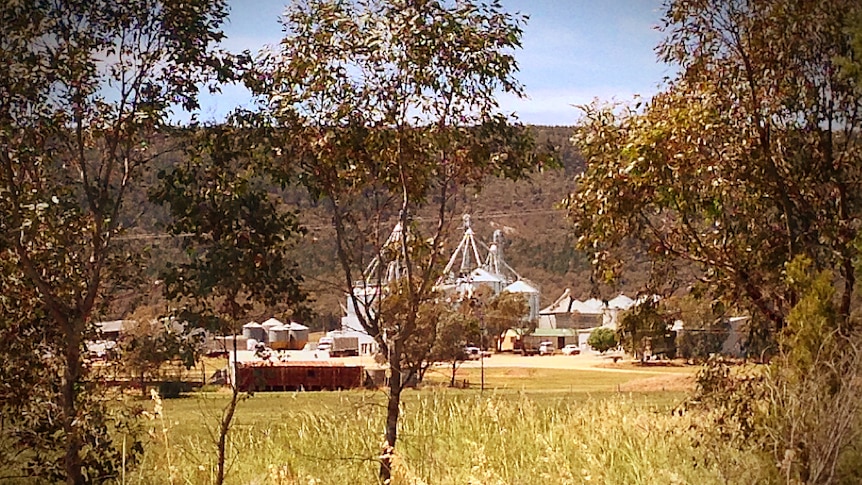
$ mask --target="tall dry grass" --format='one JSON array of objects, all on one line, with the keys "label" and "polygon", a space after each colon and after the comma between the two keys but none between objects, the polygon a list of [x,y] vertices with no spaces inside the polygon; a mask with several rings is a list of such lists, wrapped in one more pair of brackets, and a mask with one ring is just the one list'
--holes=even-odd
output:
[{"label": "tall dry grass", "polygon": [[[717,440],[704,440],[709,415],[671,414],[666,407],[644,407],[625,395],[576,403],[548,403],[531,396],[455,395],[445,392],[423,393],[404,407],[396,458],[394,483],[417,485],[474,484],[689,484],[766,483],[774,481],[767,454],[740,451]],[[374,399],[356,399],[355,394],[345,393],[340,405],[315,407],[314,400],[300,401],[285,394],[281,408],[263,415],[240,416],[230,447],[228,484],[316,484],[377,483],[377,458],[381,449],[382,409]],[[171,450],[159,446],[165,439],[149,444],[141,466],[127,476],[127,484],[185,483],[210,484],[215,464],[214,444],[209,433],[188,413],[172,417],[167,409]]]}]

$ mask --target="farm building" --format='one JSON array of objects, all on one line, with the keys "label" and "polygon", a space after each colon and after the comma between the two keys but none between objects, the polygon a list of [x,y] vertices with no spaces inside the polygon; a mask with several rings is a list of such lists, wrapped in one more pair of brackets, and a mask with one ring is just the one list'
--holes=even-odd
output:
[{"label": "farm building", "polygon": [[241,391],[298,390],[333,390],[354,388],[363,385],[365,378],[364,366],[358,365],[348,365],[342,362],[329,360],[328,353],[312,351],[253,351],[243,350],[236,353],[236,358],[231,352],[229,356],[228,375],[228,382],[239,386]]},{"label": "farm building", "polygon": [[583,301],[575,299],[571,296],[570,290],[566,289],[562,295],[550,305],[539,312],[538,328],[561,328],[588,329],[603,326],[615,329],[620,313],[638,304],[640,300],[636,301],[622,294],[608,301],[604,301],[593,298]]},{"label": "farm building", "polygon": [[573,298],[568,288],[553,303],[539,312],[537,331],[549,329],[571,329],[575,334],[571,343],[577,343],[583,352],[590,349],[587,343],[589,336],[595,328],[604,327],[616,329],[621,313],[637,305],[649,297],[645,297],[635,300],[623,294],[607,301],[591,298],[584,301]]},{"label": "farm building", "polygon": [[[719,354],[726,356],[741,358],[746,356],[746,338],[748,335],[746,328],[746,322],[751,318],[747,316],[738,316],[725,319],[728,325],[726,338],[722,343]],[[705,330],[701,329],[687,329],[682,320],[677,320],[671,330],[676,332],[677,336],[681,336],[689,332],[701,332]]]},{"label": "farm building", "polygon": [[119,340],[124,332],[131,328],[136,322],[132,320],[116,320],[112,321],[98,322],[95,325],[99,332],[102,340],[111,341],[115,342]]},{"label": "farm building", "polygon": [[362,386],[365,380],[365,373],[362,366],[354,365],[346,365],[340,362],[326,361],[289,361],[287,362],[249,362],[238,364],[235,372],[237,376],[236,382],[240,391],[291,391],[302,390],[311,391],[352,389]]}]

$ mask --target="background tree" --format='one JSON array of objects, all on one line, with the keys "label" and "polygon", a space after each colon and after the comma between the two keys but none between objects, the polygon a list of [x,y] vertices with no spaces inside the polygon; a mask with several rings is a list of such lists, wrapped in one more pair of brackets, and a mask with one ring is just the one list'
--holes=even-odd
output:
[{"label": "background tree", "polygon": [[[277,50],[261,57],[261,73],[248,77],[252,91],[263,96],[264,107],[278,125],[288,128],[290,139],[285,142],[285,171],[296,170],[312,196],[324,204],[335,228],[336,253],[343,273],[342,290],[352,299],[362,326],[377,339],[383,354],[388,357],[391,374],[386,429],[386,446],[381,465],[381,480],[390,479],[390,458],[396,442],[402,381],[417,370],[401,367],[408,340],[416,333],[420,307],[431,298],[440,267],[440,255],[454,207],[453,194],[466,185],[479,183],[489,174],[518,177],[537,163],[526,154],[533,148],[529,135],[497,112],[496,94],[500,90],[521,94],[521,88],[512,77],[517,68],[512,51],[519,46],[522,19],[506,13],[495,3],[377,0],[356,3],[327,0],[308,0],[292,3],[284,17],[285,36]],[[400,261],[393,270],[406,281],[397,286],[407,307],[387,321],[375,309],[384,293],[386,263]],[[396,221],[400,226],[400,244],[387,246],[396,254],[386,254],[384,240]],[[412,219],[418,209],[431,203],[435,207],[433,221]],[[356,281],[364,282],[363,295],[375,295],[362,302],[352,287]],[[370,273],[368,263],[376,256],[382,264]]]},{"label": "background tree", "polygon": [[[198,86],[224,67],[211,47],[223,37],[219,27],[226,14],[225,2],[218,0],[136,2],[123,0],[98,0],[90,2],[4,2],[0,9],[0,61],[5,67],[0,84],[0,254],[8,265],[0,277],[0,293],[34,303],[11,308],[12,316],[3,318],[5,338],[14,338],[15,326],[39,321],[52,330],[41,343],[56,357],[59,380],[45,402],[57,405],[52,422],[61,424],[61,429],[34,428],[50,434],[50,442],[65,449],[63,457],[38,465],[45,479],[65,479],[69,484],[103,480],[113,475],[118,460],[92,388],[85,384],[88,370],[80,351],[91,334],[98,309],[116,289],[131,280],[133,252],[125,252],[115,237],[125,228],[124,198],[143,168],[161,153],[157,139],[164,133],[171,108],[196,109]],[[20,401],[4,402],[4,416],[20,416]],[[16,362],[16,367],[32,365],[26,358]]]},{"label": "background tree", "polygon": [[675,353],[674,339],[671,332],[671,328],[674,320],[672,314],[668,312],[657,298],[650,298],[628,310],[623,314],[617,329],[618,340],[626,351],[642,361],[646,359],[646,351],[649,350],[651,355],[667,354],[673,357]]},{"label": "background tree", "polygon": [[677,332],[676,341],[677,354],[685,359],[704,360],[714,354],[721,352],[724,343],[730,334],[731,328],[725,306],[719,302],[711,302],[696,298],[694,294],[670,300],[668,304],[671,308],[671,313],[683,323],[683,331]]},{"label": "background tree", "polygon": [[[267,144],[258,142],[261,132],[244,125],[242,116],[236,116],[227,124],[196,129],[188,145],[186,162],[159,172],[162,184],[151,193],[152,199],[169,206],[173,221],[169,228],[171,234],[182,235],[188,261],[170,264],[163,276],[165,297],[180,304],[176,316],[191,331],[203,329],[212,334],[234,336],[241,333],[241,327],[256,302],[270,306],[286,302],[297,305],[304,301],[305,295],[300,286],[302,280],[290,255],[296,241],[304,234],[293,212],[287,211],[279,199],[265,190],[267,178],[259,155],[268,155]],[[239,385],[234,380],[230,400],[221,417],[217,442],[217,484],[223,483],[225,474],[226,444],[239,396]],[[237,349],[234,337],[232,349],[236,377]]]},{"label": "background tree", "polygon": [[617,346],[618,344],[616,333],[612,329],[605,327],[599,327],[592,331],[587,342],[589,346],[601,353],[603,353]]},{"label": "background tree", "polygon": [[469,358],[464,349],[469,343],[478,341],[481,335],[480,322],[471,311],[467,302],[463,302],[459,305],[453,307],[452,303],[447,302],[440,305],[437,322],[436,337],[432,348],[428,355],[428,362],[445,362],[449,364],[451,369],[450,386],[454,388],[457,370],[460,364]]},{"label": "background tree", "polygon": [[504,291],[496,295],[484,294],[476,295],[480,299],[487,298],[486,302],[479,303],[481,313],[480,317],[483,335],[491,338],[494,345],[495,350],[499,351],[502,334],[509,329],[518,329],[530,334],[535,328],[536,322],[529,321],[530,308],[526,298],[523,294],[508,292]]}]

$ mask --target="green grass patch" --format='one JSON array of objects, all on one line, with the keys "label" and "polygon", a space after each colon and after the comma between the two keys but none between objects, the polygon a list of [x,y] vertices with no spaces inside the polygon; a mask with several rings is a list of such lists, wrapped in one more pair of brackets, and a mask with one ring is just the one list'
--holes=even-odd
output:
[{"label": "green grass patch", "polygon": [[[500,390],[556,392],[562,391],[582,393],[617,391],[620,385],[639,379],[654,377],[655,373],[634,371],[628,372],[621,372],[598,370],[569,369],[519,368],[486,367],[484,371],[485,389]],[[480,388],[482,380],[481,368],[459,368],[456,377],[457,384],[462,386],[465,380],[471,389]],[[428,371],[425,379],[429,385],[449,385],[451,374],[442,367],[436,367]],[[679,371],[672,371],[668,373],[676,373]]]}]

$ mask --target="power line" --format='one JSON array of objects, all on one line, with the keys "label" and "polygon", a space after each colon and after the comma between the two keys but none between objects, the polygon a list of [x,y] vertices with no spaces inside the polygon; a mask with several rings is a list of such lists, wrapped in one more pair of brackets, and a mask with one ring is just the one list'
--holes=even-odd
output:
[{"label": "power line", "polygon": [[[513,212],[492,212],[471,216],[475,219],[493,219],[511,217],[520,217],[536,215],[543,215],[558,214],[562,215],[564,211],[556,209],[537,209],[535,210],[525,210]],[[145,233],[141,234],[135,234],[118,236],[113,239],[121,241],[152,240],[163,239],[184,238],[193,236],[193,233],[170,234],[166,233]],[[310,225],[304,227],[309,230],[321,230],[331,228],[331,225]],[[423,220],[422,216],[418,216],[414,219]]]}]

